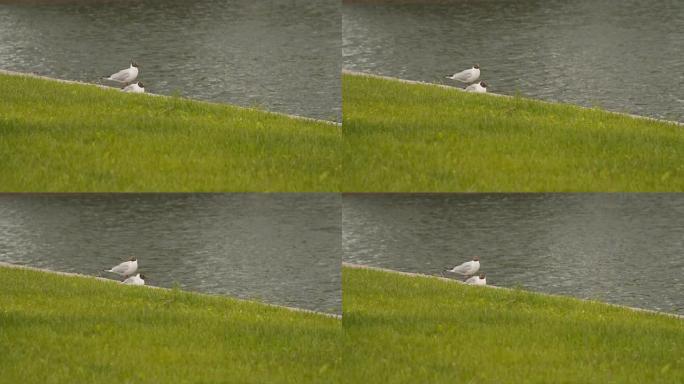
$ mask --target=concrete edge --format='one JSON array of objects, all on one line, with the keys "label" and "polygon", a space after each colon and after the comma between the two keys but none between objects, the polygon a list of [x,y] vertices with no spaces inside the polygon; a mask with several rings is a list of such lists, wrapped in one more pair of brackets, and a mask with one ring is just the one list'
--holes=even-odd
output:
[{"label": "concrete edge", "polygon": [[[399,271],[385,268],[346,262],[342,262],[342,266],[352,269],[362,269],[388,273],[400,275],[415,278],[424,278],[442,281],[455,284],[465,285],[465,283],[461,281],[445,277],[416,273]],[[641,308],[633,307],[594,300],[584,299],[563,295],[538,292],[526,290],[523,292],[548,297],[563,298],[568,299],[568,298],[591,303],[606,305],[638,312],[660,315],[677,318],[684,321],[684,315]],[[507,291],[515,291],[515,289],[490,285],[487,285],[482,288],[506,290]]]},{"label": "concrete edge", "polygon": [[[387,76],[349,70],[342,70],[343,74],[368,77],[381,79],[395,81],[407,84],[431,86],[444,89],[464,92],[464,89],[449,85],[404,79]],[[621,112],[618,112],[602,109],[591,108],[569,103],[562,103],[530,98],[525,98],[525,99],[547,104],[558,105],[565,105],[572,106],[587,110],[594,110],[616,115],[621,116],[663,123],[680,126],[684,126],[684,123],[670,120],[666,120],[649,117]],[[486,95],[509,98],[515,98],[513,96],[488,92],[484,94]]]},{"label": "concrete edge", "polygon": [[[183,290],[183,292],[195,295],[226,298],[232,300],[245,303],[251,303],[279,309],[283,309],[295,312],[305,313],[323,316],[338,319],[342,319],[342,315],[294,307],[262,302],[258,301],[243,299],[232,296],[206,293]],[[69,277],[76,277],[96,280],[113,284],[122,285],[121,283],[115,280],[101,277],[68,272],[56,271],[47,269],[9,263],[0,261],[0,268],[4,268],[21,269],[58,275]],[[156,286],[146,285],[142,287],[153,289],[171,291],[172,289]]]},{"label": "concrete edge", "polygon": [[[260,112],[283,117],[299,120],[320,123],[339,127],[343,124],[335,121],[319,119],[309,117],[259,109],[241,106],[233,104],[223,103],[187,98],[182,98],[180,99],[201,103],[212,105],[227,106],[234,107],[240,109]],[[104,89],[119,89],[119,88],[103,84],[61,79],[44,76],[32,73],[27,73],[2,69],[0,69],[0,74],[15,76],[22,76],[70,84],[93,86]],[[150,96],[161,97],[169,99],[176,98],[171,96],[146,92],[144,95]]]}]

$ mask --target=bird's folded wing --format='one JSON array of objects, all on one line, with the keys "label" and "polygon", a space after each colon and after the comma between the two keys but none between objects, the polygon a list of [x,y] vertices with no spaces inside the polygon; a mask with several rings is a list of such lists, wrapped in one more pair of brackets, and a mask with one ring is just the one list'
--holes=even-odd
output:
[{"label": "bird's folded wing", "polygon": [[129,267],[125,264],[119,264],[111,269],[112,272],[121,273],[125,272],[128,268]]},{"label": "bird's folded wing", "polygon": [[124,79],[128,77],[128,70],[122,70],[110,76],[110,79],[114,80],[123,81]]}]

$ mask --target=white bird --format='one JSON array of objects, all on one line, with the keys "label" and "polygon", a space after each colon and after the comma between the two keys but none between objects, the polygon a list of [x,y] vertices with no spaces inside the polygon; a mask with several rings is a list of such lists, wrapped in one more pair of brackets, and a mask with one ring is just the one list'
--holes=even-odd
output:
[{"label": "white bird", "polygon": [[486,275],[482,272],[479,276],[475,276],[471,277],[465,281],[465,283],[471,285],[482,286],[486,285]]},{"label": "white bird", "polygon": [[479,65],[474,65],[472,68],[459,72],[451,76],[447,76],[447,78],[453,80],[458,81],[464,83],[472,83],[476,81],[480,75],[480,69]]},{"label": "white bird", "polygon": [[138,93],[144,93],[144,85],[142,82],[139,82],[128,85],[122,89],[123,92]]},{"label": "white bird", "polygon": [[487,84],[483,81],[481,81],[481,82],[469,85],[465,89],[466,92],[482,93],[486,93]]},{"label": "white bird", "polygon": [[137,78],[139,71],[137,63],[131,61],[130,67],[117,72],[104,79],[108,80],[126,84],[130,84],[132,82]]},{"label": "white bird", "polygon": [[471,261],[465,262],[461,264],[450,269],[447,269],[446,272],[454,273],[466,276],[470,276],[474,275],[478,271],[480,267],[479,256],[475,256]]},{"label": "white bird", "polygon": [[145,285],[145,279],[146,279],[145,275],[141,274],[137,274],[137,275],[129,277],[123,281],[123,284],[134,285]]},{"label": "white bird", "polygon": [[137,271],[138,267],[138,263],[136,258],[132,258],[127,261],[123,262],[116,266],[105,271],[110,272],[126,277],[130,276]]}]

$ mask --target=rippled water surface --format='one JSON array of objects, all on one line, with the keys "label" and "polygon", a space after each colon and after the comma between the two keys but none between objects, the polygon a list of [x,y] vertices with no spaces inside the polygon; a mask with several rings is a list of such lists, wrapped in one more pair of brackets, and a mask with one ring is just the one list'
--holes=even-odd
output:
[{"label": "rippled water surface", "polygon": [[639,1],[583,0],[520,1],[516,0],[484,0],[480,1],[457,1],[444,5],[386,5],[344,4],[343,9],[343,46],[344,68],[421,81],[448,83],[444,76],[468,68],[477,62],[482,68],[482,79],[487,81],[493,93],[517,94],[540,99],[565,102],[684,122],[684,1],[674,0]]},{"label": "rippled water surface", "polygon": [[130,60],[135,59],[141,66],[141,76],[148,91],[164,94],[178,94],[192,98],[264,108],[270,110],[330,120],[339,120],[341,101],[339,81],[341,32],[340,4],[337,0],[273,0],[263,1],[213,0],[71,1],[38,1],[43,4],[0,4],[0,68],[28,72],[59,78],[92,82],[128,66]]},{"label": "rippled water surface", "polygon": [[209,195],[73,195],[0,195],[0,261],[56,270],[116,278],[110,274],[101,272],[132,256],[138,257],[140,271],[148,276],[148,284],[166,287],[177,285],[188,290],[227,295],[328,312],[341,313],[340,248],[340,197],[334,194],[231,194]]},{"label": "rippled water surface", "polygon": [[477,255],[481,257],[481,271],[487,273],[488,284],[510,287],[521,286],[529,290],[593,299],[644,308],[684,314],[684,194],[524,194],[493,195],[479,194],[456,194],[452,195],[346,195],[343,199],[343,248],[345,261],[405,271],[439,275],[444,267],[456,265]]}]

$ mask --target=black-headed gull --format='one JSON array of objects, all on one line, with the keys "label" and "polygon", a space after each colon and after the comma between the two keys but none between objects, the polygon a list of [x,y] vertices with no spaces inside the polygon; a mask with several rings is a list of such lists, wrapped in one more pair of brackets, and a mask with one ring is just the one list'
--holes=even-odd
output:
[{"label": "black-headed gull", "polygon": [[138,93],[144,93],[144,85],[142,82],[139,82],[128,85],[122,89],[123,92]]},{"label": "black-headed gull", "polygon": [[126,84],[130,84],[132,82],[137,78],[139,71],[138,64],[132,61],[129,68],[124,69],[104,79],[108,80]]},{"label": "black-headed gull", "polygon": [[131,258],[127,261],[123,262],[116,266],[105,271],[110,272],[126,277],[130,276],[137,271],[138,267],[138,263],[136,258]]},{"label": "black-headed gull", "polygon": [[481,81],[481,82],[469,85],[465,89],[466,92],[482,93],[486,93],[487,84],[483,81]]},{"label": "black-headed gull", "polygon": [[145,275],[141,274],[137,274],[137,275],[129,277],[123,281],[123,284],[134,285],[145,285],[145,279],[146,279]]},{"label": "black-headed gull", "polygon": [[450,269],[447,269],[446,272],[459,274],[466,276],[471,276],[475,274],[479,270],[480,266],[479,256],[475,256],[471,261],[465,262],[461,264]]},{"label": "black-headed gull", "polygon": [[465,281],[465,283],[471,285],[482,286],[486,285],[486,275],[482,272],[479,276],[475,276],[471,277]]},{"label": "black-headed gull", "polygon": [[451,76],[447,76],[447,78],[453,80],[458,81],[464,83],[472,83],[476,81],[480,75],[480,69],[479,65],[474,65],[472,68],[459,72]]}]

